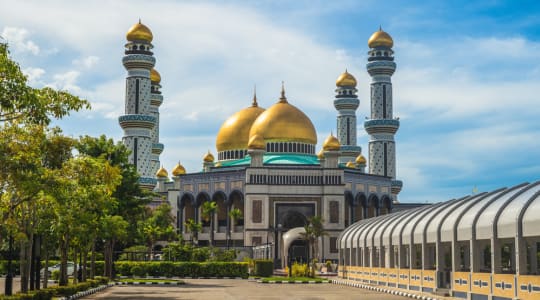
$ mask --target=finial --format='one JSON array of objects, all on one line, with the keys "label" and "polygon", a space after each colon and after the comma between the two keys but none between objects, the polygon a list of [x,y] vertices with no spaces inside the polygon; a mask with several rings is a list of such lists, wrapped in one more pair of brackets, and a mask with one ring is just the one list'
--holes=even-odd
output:
[{"label": "finial", "polygon": [[256,85],[254,85],[254,92],[253,96],[252,107],[256,107],[258,106],[256,94]]},{"label": "finial", "polygon": [[137,23],[141,24],[141,18],[139,18],[139,22]]},{"label": "finial", "polygon": [[379,25],[379,31],[382,31],[382,27],[383,26]]},{"label": "finial", "polygon": [[285,81],[282,81],[282,85],[281,92],[280,102],[286,103],[287,101],[287,99],[285,95],[284,82]]}]

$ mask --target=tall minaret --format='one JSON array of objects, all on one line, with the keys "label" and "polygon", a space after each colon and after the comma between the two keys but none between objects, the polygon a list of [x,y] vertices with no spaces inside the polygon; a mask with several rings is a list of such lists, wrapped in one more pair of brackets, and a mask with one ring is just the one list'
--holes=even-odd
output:
[{"label": "tall minaret", "polygon": [[392,88],[391,77],[395,71],[396,67],[392,50],[393,40],[389,34],[380,29],[372,35],[368,41],[369,50],[368,55],[367,71],[372,78],[371,89],[371,119],[365,121],[364,126],[367,132],[370,136],[369,147],[369,173],[377,175],[387,176],[392,178],[392,190],[393,200],[397,202],[397,195],[401,190],[402,182],[396,179],[396,153],[394,136],[399,127],[399,120],[393,118]]},{"label": "tall minaret", "polygon": [[356,117],[356,111],[360,103],[357,96],[357,91],[356,87],[357,83],[356,78],[346,71],[340,75],[336,81],[336,94],[334,102],[334,105],[338,112],[337,121],[337,137],[341,146],[340,151],[341,153],[339,159],[339,163],[346,163],[350,161],[355,161],[356,157],[361,153],[361,147],[357,145],[357,132],[356,128],[357,124]]},{"label": "tall minaret", "polygon": [[163,101],[163,97],[160,90],[161,86],[160,84],[161,78],[160,74],[153,68],[150,73],[151,87],[150,115],[156,117],[156,125],[153,129],[151,133],[152,145],[151,168],[154,175],[160,168],[160,164],[159,155],[163,152],[164,146],[159,140],[159,108]]},{"label": "tall minaret", "polygon": [[125,47],[125,55],[122,60],[124,66],[128,72],[126,80],[125,111],[125,115],[119,117],[119,121],[120,125],[124,131],[123,142],[130,151],[129,162],[135,165],[140,177],[140,183],[142,187],[149,189],[153,189],[157,182],[155,178],[155,173],[151,163],[151,157],[153,145],[152,136],[153,129],[156,125],[156,117],[151,114],[151,87],[150,72],[155,64],[155,59],[151,51],[153,47],[151,43],[153,36],[149,28],[142,24],[139,22],[130,28],[126,36],[127,40]]}]

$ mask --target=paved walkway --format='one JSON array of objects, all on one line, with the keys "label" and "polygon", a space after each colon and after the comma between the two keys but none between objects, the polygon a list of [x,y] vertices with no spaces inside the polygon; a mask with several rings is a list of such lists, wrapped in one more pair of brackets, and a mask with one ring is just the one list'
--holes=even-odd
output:
[{"label": "paved walkway", "polygon": [[235,299],[266,300],[290,299],[315,300],[323,299],[336,300],[358,299],[367,300],[402,300],[411,299],[347,286],[329,284],[263,284],[252,281],[244,280],[210,279],[187,279],[185,285],[175,287],[137,286],[116,286],[82,299],[128,299],[132,300],[145,299],[160,299],[165,300],[188,299],[192,300],[201,299],[208,300],[208,299],[231,300]]}]

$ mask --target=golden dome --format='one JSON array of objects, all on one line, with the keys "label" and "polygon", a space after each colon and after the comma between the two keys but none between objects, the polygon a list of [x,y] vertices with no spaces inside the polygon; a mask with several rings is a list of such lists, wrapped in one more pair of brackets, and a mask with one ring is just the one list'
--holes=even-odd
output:
[{"label": "golden dome", "polygon": [[168,173],[164,167],[162,165],[161,167],[156,173],[156,177],[161,178],[166,178],[168,177]]},{"label": "golden dome", "polygon": [[181,163],[179,161],[176,166],[173,168],[172,172],[173,176],[178,176],[186,174],[186,171],[183,165],[179,164]]},{"label": "golden dome", "polygon": [[126,39],[129,41],[145,41],[150,42],[154,39],[152,33],[148,27],[143,24],[142,24],[139,19],[139,22],[132,26],[128,31],[126,35]]},{"label": "golden dome", "polygon": [[310,119],[298,108],[288,103],[282,88],[282,94],[279,102],[273,105],[261,114],[254,122],[249,133],[250,138],[256,135],[262,136],[266,142],[273,142],[277,141],[288,142],[297,142],[309,144],[317,144],[317,137],[315,129]]},{"label": "golden dome", "polygon": [[379,30],[372,34],[368,41],[368,45],[370,48],[381,47],[385,47],[392,48],[393,46],[393,40],[389,34],[385,32],[380,28],[379,29]]},{"label": "golden dome", "polygon": [[323,150],[326,151],[339,151],[341,146],[339,140],[332,134],[330,134],[326,139],[323,144]]},{"label": "golden dome", "polygon": [[217,168],[222,167],[222,164],[219,162],[218,162],[213,166]]},{"label": "golden dome", "polygon": [[210,152],[209,150],[206,155],[203,157],[203,161],[206,162],[214,162],[214,157]]},{"label": "golden dome", "polygon": [[360,164],[366,164],[366,158],[361,154],[359,154],[356,159],[356,161],[355,159],[356,164],[362,165]]},{"label": "golden dome", "polygon": [[248,149],[266,149],[266,145],[264,140],[262,136],[256,134],[256,135],[250,137],[248,144]]},{"label": "golden dome", "polygon": [[322,148],[317,154],[318,159],[321,160],[325,158],[324,154],[324,150]]},{"label": "golden dome", "polygon": [[152,83],[157,83],[159,84],[161,80],[161,77],[158,71],[153,68],[152,69],[150,73],[150,79]]},{"label": "golden dome", "polygon": [[340,75],[336,81],[336,86],[341,87],[346,87],[344,86],[350,87],[348,86],[356,87],[357,83],[357,82],[353,75],[347,72],[347,69],[345,72]]},{"label": "golden dome", "polygon": [[350,161],[346,163],[346,168],[354,168],[356,167],[355,163],[354,163],[351,161]]},{"label": "golden dome", "polygon": [[241,110],[234,114],[225,121],[219,130],[216,141],[216,147],[218,152],[229,150],[244,149],[248,149],[249,133],[252,125],[259,115],[260,115],[264,112],[263,108],[258,107],[256,99],[256,95],[254,97],[252,106]]}]

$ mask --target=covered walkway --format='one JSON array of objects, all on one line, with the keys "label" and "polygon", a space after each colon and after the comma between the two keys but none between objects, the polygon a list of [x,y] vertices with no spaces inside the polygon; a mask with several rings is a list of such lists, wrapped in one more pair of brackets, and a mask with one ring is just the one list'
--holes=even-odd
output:
[{"label": "covered walkway", "polygon": [[488,295],[496,299],[540,299],[540,271],[538,262],[540,243],[540,181],[461,198],[356,222],[343,231],[338,240],[340,270],[339,277],[359,282],[425,292],[447,292],[456,297],[471,299],[488,299]]}]

